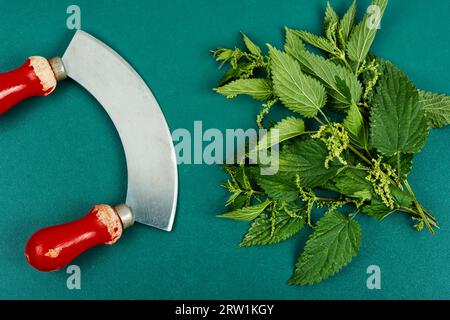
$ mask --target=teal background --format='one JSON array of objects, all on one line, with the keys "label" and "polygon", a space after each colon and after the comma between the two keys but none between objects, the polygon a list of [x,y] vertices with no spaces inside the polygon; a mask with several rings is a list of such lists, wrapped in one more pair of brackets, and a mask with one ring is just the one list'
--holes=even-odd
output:
[{"label": "teal background", "polygon": [[[124,200],[126,192],[126,165],[119,138],[105,113],[92,97],[72,81],[66,81],[48,98],[32,98],[0,118],[0,298],[117,299],[383,299],[450,298],[449,246],[450,238],[449,192],[450,128],[432,131],[423,151],[417,155],[410,181],[421,201],[438,217],[441,227],[435,236],[413,231],[410,220],[398,213],[379,223],[359,214],[363,237],[360,254],[338,275],[314,287],[293,287],[285,284],[307,236],[306,231],[281,244],[269,247],[239,248],[237,244],[246,230],[247,224],[215,218],[215,214],[223,212],[226,193],[219,185],[224,176],[218,166],[196,165],[179,165],[180,187],[178,209],[174,230],[170,233],[139,225],[129,230],[117,245],[97,247],[76,260],[82,271],[82,290],[67,290],[65,270],[54,273],[41,273],[30,268],[23,255],[24,244],[32,233],[42,227],[75,219],[88,211],[94,203],[117,203]],[[171,129],[182,128],[192,129],[194,120],[203,120],[203,128],[254,128],[258,104],[246,98],[229,101],[211,91],[221,74],[208,51],[217,47],[242,46],[238,31],[244,31],[260,45],[269,42],[281,48],[284,25],[320,33],[325,1],[298,0],[158,1],[1,1],[0,70],[5,71],[18,67],[30,55],[51,56],[62,53],[73,33],[66,28],[66,7],[75,3],[82,8],[82,28],[103,40],[123,55],[140,73],[152,89],[161,105]],[[398,64],[421,89],[449,94],[450,49],[448,16],[450,1],[393,0],[390,4],[373,49],[375,53]],[[380,265],[382,273],[382,290],[368,290],[366,268],[371,264]],[[333,0],[336,10],[342,14],[350,1]],[[359,17],[369,1],[359,1]]]}]

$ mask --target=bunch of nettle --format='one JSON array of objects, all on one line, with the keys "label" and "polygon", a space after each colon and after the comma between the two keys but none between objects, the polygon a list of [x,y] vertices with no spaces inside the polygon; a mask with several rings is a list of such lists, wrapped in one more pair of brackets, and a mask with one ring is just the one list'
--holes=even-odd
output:
[{"label": "bunch of nettle", "polygon": [[[258,127],[264,128],[264,118],[274,106],[282,105],[294,114],[269,126],[268,136],[277,129],[280,145],[279,170],[275,175],[262,175],[259,166],[244,161],[241,165],[224,166],[230,178],[223,186],[232,193],[226,204],[229,211],[219,217],[253,222],[240,246],[246,246],[274,244],[291,237],[307,225],[313,230],[298,260],[290,284],[304,285],[317,283],[333,275],[350,262],[360,246],[361,233],[356,215],[366,214],[380,220],[395,212],[409,215],[418,231],[426,227],[432,234],[438,226],[432,214],[420,204],[407,179],[412,166],[413,155],[422,149],[431,128],[441,127],[450,123],[450,97],[421,91],[393,64],[369,53],[388,0],[375,0],[362,21],[355,25],[356,6],[354,2],[341,19],[328,3],[324,20],[324,36],[317,36],[307,32],[286,28],[286,38],[283,52],[269,45],[267,55],[244,34],[245,49],[220,49],[213,51],[214,57],[223,64],[227,62],[231,66],[215,90],[230,99],[244,93],[263,103],[262,111],[257,118]],[[305,43],[320,49],[325,55],[317,55],[307,49]],[[313,211],[325,212],[317,222],[310,218]],[[318,122],[306,131],[303,118],[308,118],[307,123]],[[259,143],[258,148],[270,148],[272,143]],[[338,211],[344,204],[346,210]]]}]

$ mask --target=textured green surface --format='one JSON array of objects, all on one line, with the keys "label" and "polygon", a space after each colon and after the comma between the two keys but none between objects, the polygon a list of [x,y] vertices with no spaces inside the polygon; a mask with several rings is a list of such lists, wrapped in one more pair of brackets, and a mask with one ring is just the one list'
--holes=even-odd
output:
[{"label": "textured green surface", "polygon": [[[50,98],[28,100],[0,119],[0,203],[2,218],[0,224],[0,298],[101,298],[259,298],[292,299],[357,298],[368,299],[393,298],[450,298],[449,248],[450,242],[449,191],[450,127],[432,132],[423,151],[416,156],[411,182],[421,202],[438,216],[442,229],[435,235],[414,232],[405,216],[395,215],[380,223],[359,214],[363,237],[359,255],[339,275],[313,287],[293,287],[286,284],[307,234],[302,233],[281,244],[259,248],[241,248],[237,246],[246,230],[246,224],[214,217],[223,210],[226,193],[218,184],[224,177],[218,166],[184,165],[179,167],[180,188],[179,205],[174,231],[167,233],[143,226],[131,228],[117,245],[96,248],[75,261],[82,269],[82,289],[71,291],[66,288],[67,274],[63,271],[48,274],[35,271],[28,266],[23,256],[23,249],[28,237],[39,228],[79,217],[95,203],[117,203],[124,199],[126,191],[126,168],[120,142],[107,116],[92,98],[71,81],[62,84]],[[254,119],[259,110],[254,102],[245,96],[231,103],[211,90],[220,74],[208,50],[221,46],[232,47],[240,41],[239,31],[244,31],[258,44],[270,42],[281,49],[284,25],[320,32],[326,2],[309,0],[269,1],[156,1],[141,1],[77,1],[82,11],[82,27],[102,39],[126,57],[148,82],[161,104],[171,128],[193,129],[193,120],[203,120],[203,127],[223,129],[255,126]],[[392,0],[386,12],[385,19],[375,41],[373,52],[398,64],[421,89],[449,94],[449,26],[445,14],[450,11],[450,1]],[[0,12],[0,69],[5,71],[21,64],[28,55],[51,56],[62,52],[73,34],[65,27],[67,1],[22,1],[9,2]],[[366,285],[366,268],[371,264],[380,265],[382,274],[382,290],[367,290]],[[350,1],[335,1],[336,10],[341,14]],[[359,1],[359,17],[369,1]]]}]

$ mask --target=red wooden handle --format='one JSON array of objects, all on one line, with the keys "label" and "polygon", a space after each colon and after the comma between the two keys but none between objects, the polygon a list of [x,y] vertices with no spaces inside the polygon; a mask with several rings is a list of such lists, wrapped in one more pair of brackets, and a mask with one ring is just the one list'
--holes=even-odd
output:
[{"label": "red wooden handle", "polygon": [[45,96],[51,93],[55,88],[57,83],[57,79],[50,63],[44,57],[30,57],[20,68],[6,73],[0,74],[0,115],[7,111],[19,102],[32,96]]},{"label": "red wooden handle", "polygon": [[122,221],[119,215],[115,209],[107,205],[95,205],[91,211],[81,219],[67,223],[42,229],[32,235],[26,246],[25,255],[29,263],[35,268],[41,271],[54,271],[62,268],[83,252],[96,245],[103,244],[113,244],[119,239],[123,231]]}]

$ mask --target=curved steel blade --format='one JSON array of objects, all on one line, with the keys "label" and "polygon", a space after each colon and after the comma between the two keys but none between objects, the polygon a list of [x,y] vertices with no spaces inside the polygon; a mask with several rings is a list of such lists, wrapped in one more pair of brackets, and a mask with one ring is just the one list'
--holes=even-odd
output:
[{"label": "curved steel blade", "polygon": [[172,229],[176,208],[178,185],[176,158],[171,135],[163,114],[154,96],[143,80],[131,66],[119,54],[97,39],[83,31],[77,31],[62,59],[68,76],[80,84],[96,98],[106,111],[114,123],[122,142],[125,152],[128,170],[128,188],[126,204],[134,211],[136,221],[145,224],[168,231]]}]

